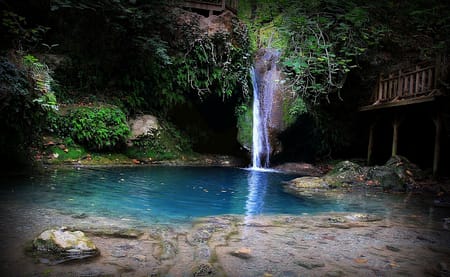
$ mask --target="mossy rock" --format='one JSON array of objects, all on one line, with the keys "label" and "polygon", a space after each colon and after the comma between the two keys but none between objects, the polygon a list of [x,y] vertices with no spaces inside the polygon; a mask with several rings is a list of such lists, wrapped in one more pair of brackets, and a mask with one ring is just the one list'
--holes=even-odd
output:
[{"label": "mossy rock", "polygon": [[424,179],[426,175],[417,165],[411,162],[405,157],[398,155],[392,157],[386,162],[385,166],[392,168],[401,179],[403,181],[407,183],[414,183],[414,181]]},{"label": "mossy rock", "polygon": [[382,187],[384,191],[404,192],[406,189],[406,184],[399,176],[393,168],[386,166],[376,166],[369,169],[367,175],[367,179],[371,180]]},{"label": "mossy rock", "polygon": [[92,241],[82,231],[67,231],[63,229],[51,229],[43,232],[33,241],[33,246],[34,254],[46,263],[53,264],[57,264],[68,261],[84,259],[97,256],[100,252]]},{"label": "mossy rock", "polygon": [[367,170],[367,168],[362,167],[359,165],[350,161],[343,161],[335,165],[332,171],[331,171],[326,175],[322,178],[329,184],[330,187],[336,188],[348,185],[361,184],[365,181]]},{"label": "mossy rock", "polygon": [[318,177],[300,177],[287,182],[286,183],[288,186],[288,188],[296,190],[299,189],[327,189],[330,187],[326,181],[322,178]]}]

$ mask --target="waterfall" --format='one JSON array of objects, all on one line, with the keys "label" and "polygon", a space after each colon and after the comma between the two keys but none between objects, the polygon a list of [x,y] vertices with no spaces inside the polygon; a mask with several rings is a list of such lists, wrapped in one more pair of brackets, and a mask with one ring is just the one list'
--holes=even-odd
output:
[{"label": "waterfall", "polygon": [[252,134],[253,138],[252,143],[252,168],[256,169],[261,168],[268,168],[270,164],[270,160],[271,148],[269,136],[269,128],[272,122],[272,115],[273,97],[274,93],[277,89],[277,83],[279,79],[279,72],[276,67],[276,63],[279,57],[279,52],[273,49],[264,49],[255,66],[257,68],[251,68],[251,75],[253,87],[253,125]]},{"label": "waterfall", "polygon": [[280,54],[276,49],[261,49],[258,55],[255,63],[255,67],[251,69],[251,74],[253,86],[253,128],[252,133],[253,137],[252,156],[252,168],[256,169],[267,168],[270,166],[270,156],[272,152],[270,135],[273,130],[277,129],[278,120],[273,118],[279,112],[279,108],[273,109],[277,102],[273,97],[279,90],[278,84],[280,77],[280,72],[277,68],[276,64],[278,61]]},{"label": "waterfall", "polygon": [[261,118],[260,113],[261,113],[259,96],[259,92],[257,83],[255,70],[252,66],[251,71],[251,76],[253,88],[253,113],[252,136],[252,168],[261,168],[261,157],[263,141],[262,134],[261,130],[262,130]]}]

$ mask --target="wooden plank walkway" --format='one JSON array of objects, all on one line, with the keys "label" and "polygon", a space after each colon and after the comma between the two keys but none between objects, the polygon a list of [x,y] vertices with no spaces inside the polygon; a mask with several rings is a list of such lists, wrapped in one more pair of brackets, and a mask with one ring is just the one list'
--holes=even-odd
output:
[{"label": "wooden plank walkway", "polygon": [[188,8],[192,8],[201,10],[205,10],[209,11],[210,16],[214,11],[221,12],[227,10],[228,10],[236,14],[238,5],[238,0],[185,0],[187,1],[183,1],[182,6]]},{"label": "wooden plank walkway", "polygon": [[[367,163],[371,165],[374,143],[374,134],[377,123],[376,117],[383,114],[390,116],[393,130],[392,135],[392,156],[398,155],[399,129],[401,124],[405,119],[405,109],[401,109],[389,110],[393,113],[388,112],[386,108],[405,106],[429,102],[438,103],[443,95],[439,88],[439,82],[446,71],[444,64],[439,58],[437,62],[418,65],[412,68],[406,68],[387,74],[387,76],[380,74],[376,88],[373,92],[369,105],[359,107],[359,111],[374,111],[370,114],[376,118],[369,125],[369,133],[367,155]],[[435,137],[433,157],[433,175],[437,174],[439,166],[441,149],[441,139],[443,130],[443,119],[444,113],[438,109],[429,111],[431,118],[430,122],[433,122],[435,127]]]},{"label": "wooden plank walkway", "polygon": [[366,105],[359,108],[360,111],[366,111],[376,109],[415,104],[424,102],[435,101],[435,96],[441,94],[438,88],[438,83],[440,76],[440,63],[419,65],[412,68],[401,69],[395,72],[391,72],[386,76],[380,74],[377,86],[372,95],[369,105]]}]

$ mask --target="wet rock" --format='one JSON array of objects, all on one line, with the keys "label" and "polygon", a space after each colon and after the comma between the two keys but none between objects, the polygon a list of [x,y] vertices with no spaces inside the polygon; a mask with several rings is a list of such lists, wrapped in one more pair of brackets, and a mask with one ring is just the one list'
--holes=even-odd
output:
[{"label": "wet rock", "polygon": [[326,220],[330,223],[343,223],[347,222],[345,218],[341,217],[330,217]]},{"label": "wet rock", "polygon": [[127,256],[127,255],[126,251],[125,251],[121,249],[116,249],[111,252],[111,256],[117,258],[122,258]]},{"label": "wet rock", "polygon": [[64,229],[51,229],[43,232],[33,241],[33,248],[38,256],[44,259],[48,259],[49,264],[55,264],[77,259],[83,259],[93,257],[98,255],[99,251],[93,242],[81,231],[67,231]]},{"label": "wet rock", "polygon": [[202,229],[197,230],[192,236],[192,242],[197,244],[201,243],[205,243],[206,242],[210,239],[212,235],[210,231],[202,228]]},{"label": "wet rock", "polygon": [[143,233],[142,231],[136,229],[116,228],[100,228],[98,229],[93,229],[85,230],[85,231],[95,235],[98,236],[103,236],[119,238],[131,238],[135,239],[140,237]]},{"label": "wet rock", "polygon": [[323,178],[327,183],[330,187],[337,188],[347,185],[357,184],[361,184],[364,182],[367,170],[359,165],[350,161],[343,161],[334,166],[336,167],[331,171],[326,175]]},{"label": "wet rock", "polygon": [[161,259],[163,260],[167,260],[171,259],[175,257],[178,251],[176,246],[170,241],[166,240],[162,241],[162,248]]},{"label": "wet rock", "polygon": [[373,222],[382,220],[382,218],[380,216],[371,214],[358,213],[356,214],[352,214],[345,217],[346,218],[352,221],[361,222]]},{"label": "wet rock", "polygon": [[77,219],[83,219],[88,217],[89,216],[85,213],[81,213],[73,215],[72,214],[72,218]]},{"label": "wet rock", "polygon": [[230,253],[230,255],[243,259],[250,259],[252,257],[251,254],[251,249],[244,247]]},{"label": "wet rock", "polygon": [[295,263],[300,266],[307,269],[312,269],[322,267],[326,266],[325,265],[324,263],[311,260],[299,260],[295,262]]},{"label": "wet rock", "polygon": [[340,277],[345,276],[345,273],[343,271],[337,270],[335,271],[330,271],[325,274],[326,277]]},{"label": "wet rock", "polygon": [[327,189],[330,187],[322,178],[316,177],[300,177],[287,182],[286,183],[290,189],[296,190],[303,189]]},{"label": "wet rock", "polygon": [[201,263],[193,268],[192,271],[192,276],[196,277],[207,276],[214,276],[216,275],[216,271],[214,267],[211,264],[207,263]]},{"label": "wet rock", "polygon": [[200,247],[196,253],[196,258],[200,260],[208,260],[211,256],[210,250],[209,247]]},{"label": "wet rock", "polygon": [[389,250],[393,252],[400,252],[400,249],[396,247],[390,245],[386,245],[386,248]]},{"label": "wet rock", "polygon": [[411,184],[415,183],[415,181],[420,180],[425,178],[426,174],[415,164],[411,162],[406,158],[399,155],[397,155],[392,157],[386,162],[385,166],[392,168],[400,178],[403,182]]},{"label": "wet rock", "polygon": [[397,174],[394,169],[386,166],[376,166],[369,169],[369,171],[367,175],[367,179],[372,180],[376,183],[380,185],[385,191],[404,192],[406,190],[406,186],[404,182],[400,178]]},{"label": "wet rock", "polygon": [[138,261],[141,262],[146,262],[147,259],[145,255],[134,255],[133,258]]},{"label": "wet rock", "polygon": [[305,163],[285,163],[274,167],[274,169],[285,172],[287,172],[299,174],[303,176],[313,176],[318,177],[316,176],[321,176],[323,173],[320,169],[316,167],[311,164]]}]

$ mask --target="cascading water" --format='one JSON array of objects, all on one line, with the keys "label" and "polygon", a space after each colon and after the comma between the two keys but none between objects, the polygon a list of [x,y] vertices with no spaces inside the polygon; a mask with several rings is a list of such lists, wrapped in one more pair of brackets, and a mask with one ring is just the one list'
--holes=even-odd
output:
[{"label": "cascading water", "polygon": [[270,164],[270,160],[271,148],[269,136],[269,128],[271,123],[272,117],[273,96],[277,88],[277,83],[279,79],[279,72],[276,67],[276,63],[279,57],[279,52],[272,49],[265,49],[256,64],[256,68],[251,68],[251,75],[253,87],[253,128],[252,133],[253,137],[252,154],[252,168],[255,169],[268,168]]}]

